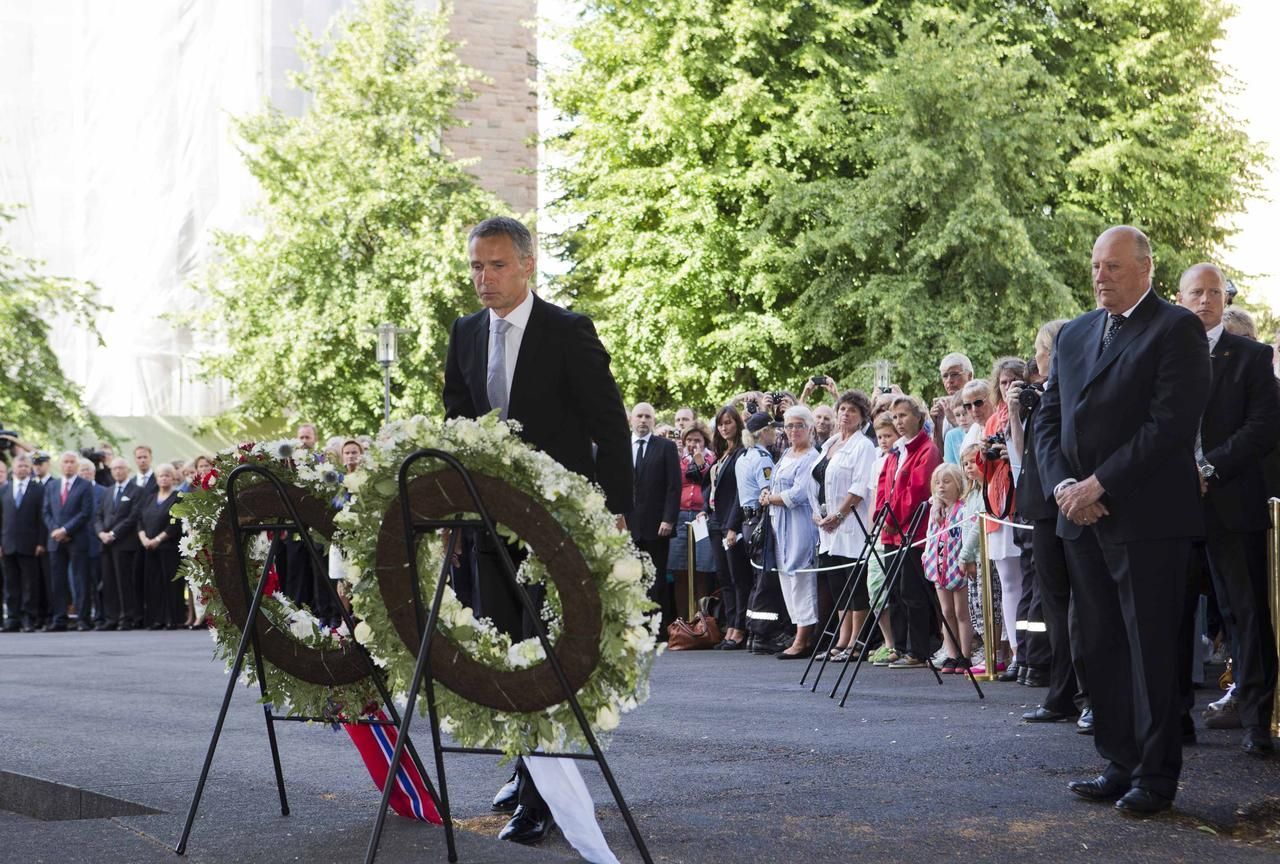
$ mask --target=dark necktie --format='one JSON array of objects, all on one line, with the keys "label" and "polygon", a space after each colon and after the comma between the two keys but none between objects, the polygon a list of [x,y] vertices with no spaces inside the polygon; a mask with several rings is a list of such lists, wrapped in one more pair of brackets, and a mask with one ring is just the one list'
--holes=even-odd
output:
[{"label": "dark necktie", "polygon": [[638,478],[641,464],[644,458],[645,440],[641,439],[638,443],[634,467],[634,473]]},{"label": "dark necktie", "polygon": [[117,505],[119,504],[122,496],[123,488],[123,484],[117,484],[113,503]]},{"label": "dark necktie", "polygon": [[1124,316],[1116,314],[1110,314],[1108,326],[1102,343],[1102,352],[1104,352],[1111,343],[1121,327],[1125,324],[1126,320]]}]

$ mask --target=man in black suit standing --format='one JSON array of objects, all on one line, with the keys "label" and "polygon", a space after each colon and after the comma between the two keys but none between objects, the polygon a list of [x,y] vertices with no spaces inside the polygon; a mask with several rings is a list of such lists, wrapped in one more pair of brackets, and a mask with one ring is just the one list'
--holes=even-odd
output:
[{"label": "man in black suit standing", "polygon": [[94,529],[103,545],[101,564],[103,587],[102,591],[105,616],[104,629],[130,630],[142,624],[142,615],[138,603],[139,590],[135,580],[137,554],[140,548],[137,523],[136,508],[142,497],[135,485],[129,482],[129,469],[124,459],[118,457],[111,460],[110,467],[113,483],[108,487],[95,513]]},{"label": "man in black suit standing", "polygon": [[0,519],[2,523],[0,534],[0,550],[3,554],[4,603],[8,609],[3,628],[6,632],[33,632],[39,619],[38,587],[41,576],[39,562],[45,553],[45,535],[42,518],[44,489],[32,476],[32,465],[29,455],[21,454],[14,457],[11,477],[8,483],[0,487]]},{"label": "man in black suit standing", "polygon": [[1176,640],[1191,541],[1204,531],[1194,452],[1195,438],[1209,392],[1208,350],[1203,326],[1194,315],[1161,299],[1151,288],[1153,265],[1149,240],[1135,228],[1120,225],[1104,232],[1095,243],[1092,257],[1093,287],[1099,308],[1067,323],[1058,336],[1050,377],[1041,403],[1036,448],[1043,486],[1060,507],[1059,533],[1065,541],[1072,591],[1078,605],[1082,647],[1095,714],[1095,747],[1108,764],[1099,778],[1070,782],[1070,790],[1090,800],[1114,801],[1121,812],[1144,815],[1168,809],[1175,796],[1182,762]]},{"label": "man in black suit standing", "polygon": [[[145,444],[139,444],[133,449],[137,473],[131,482],[132,492],[130,493],[135,502],[140,503],[147,494],[155,492],[159,487],[151,466],[153,455],[151,447]],[[140,626],[145,615],[146,598],[144,565],[145,557],[141,554],[135,554],[134,559],[133,583],[136,587],[135,607],[138,611],[138,618],[134,626]]]},{"label": "man in black suit standing", "polygon": [[[1277,672],[1274,636],[1268,610],[1265,534],[1269,524],[1262,462],[1280,439],[1280,391],[1271,368],[1271,347],[1224,331],[1222,322],[1226,301],[1226,279],[1218,267],[1204,262],[1188,269],[1180,279],[1179,303],[1199,317],[1207,335],[1213,377],[1196,450],[1203,498],[1206,541],[1203,549],[1231,648],[1235,689],[1232,707],[1239,725],[1244,728],[1243,748],[1249,754],[1264,755],[1273,749],[1269,729]],[[1184,621],[1184,640],[1194,635]]]},{"label": "man in black suit standing", "polygon": [[45,629],[53,633],[67,630],[67,611],[69,588],[69,574],[77,578],[77,630],[91,630],[90,617],[95,587],[89,584],[89,539],[92,526],[94,496],[91,483],[78,477],[80,455],[69,451],[63,453],[60,459],[61,477],[47,483],[44,489],[43,504],[44,521],[49,533],[46,544],[50,560],[50,586],[51,622]]},{"label": "man in black suit standing", "polygon": [[675,619],[674,588],[666,579],[669,546],[678,516],[681,485],[680,454],[674,441],[653,434],[656,413],[651,405],[641,402],[631,412],[631,453],[634,472],[634,506],[627,515],[627,522],[634,542],[638,549],[649,554],[654,563],[657,579],[650,591],[650,599],[659,604],[662,611],[661,634],[665,634],[667,626]]},{"label": "man in black suit standing", "polygon": [[[468,246],[472,282],[484,309],[453,322],[447,354],[443,400],[447,418],[477,418],[494,410],[521,424],[521,438],[567,468],[597,482],[604,491],[608,510],[619,516],[619,528],[625,527],[623,515],[632,509],[632,467],[628,457],[626,413],[609,367],[609,357],[588,317],[545,302],[529,291],[536,264],[532,235],[519,221],[501,216],[484,220],[469,233]],[[521,759],[517,760],[516,775],[498,794],[493,808],[504,812],[515,808],[512,817],[498,837],[527,845],[541,841],[555,824]],[[479,539],[475,553],[477,576],[476,612],[519,639],[528,636],[519,601],[506,585],[496,549],[488,548],[488,538]]]}]

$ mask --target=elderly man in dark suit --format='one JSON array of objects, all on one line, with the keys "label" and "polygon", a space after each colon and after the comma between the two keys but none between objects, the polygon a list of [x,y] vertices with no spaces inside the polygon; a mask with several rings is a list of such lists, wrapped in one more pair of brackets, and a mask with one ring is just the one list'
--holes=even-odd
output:
[{"label": "elderly man in dark suit", "polygon": [[42,517],[44,488],[32,477],[32,464],[29,456],[21,453],[14,458],[12,474],[7,484],[0,486],[0,549],[3,553],[4,602],[7,608],[4,630],[9,633],[19,629],[32,633],[39,619],[38,588],[41,572],[39,561],[44,555],[45,540]]},{"label": "elderly man in dark suit", "polygon": [[1153,265],[1149,240],[1136,228],[1121,225],[1105,231],[1093,245],[1093,285],[1099,308],[1067,323],[1058,335],[1051,373],[1042,399],[1036,445],[1043,487],[1060,505],[1059,534],[1064,537],[1072,591],[1078,605],[1082,647],[1095,714],[1095,747],[1107,763],[1101,777],[1069,783],[1072,792],[1091,800],[1114,801],[1121,812],[1144,815],[1168,809],[1175,797],[1182,761],[1176,661],[1178,624],[1192,538],[1203,535],[1204,523],[1194,452],[1196,435],[1208,395],[1210,370],[1204,328],[1194,315],[1161,299],[1151,288]]},{"label": "elderly man in dark suit", "polygon": [[67,611],[70,574],[77,578],[77,630],[92,630],[90,622],[93,595],[96,589],[89,582],[89,539],[92,526],[94,497],[92,488],[95,484],[78,477],[80,455],[69,451],[62,454],[60,461],[61,477],[49,481],[44,488],[43,507],[44,521],[49,533],[46,545],[50,559],[50,588],[51,622],[45,629],[54,633],[67,630]]},{"label": "elderly man in dark suit", "polygon": [[[1180,279],[1179,303],[1200,318],[1208,338],[1212,375],[1209,399],[1201,424],[1196,456],[1201,478],[1206,534],[1203,550],[1231,646],[1235,696],[1219,714],[1235,716],[1206,716],[1211,726],[1243,726],[1243,749],[1252,755],[1265,755],[1273,750],[1269,729],[1277,672],[1274,636],[1267,607],[1266,534],[1269,523],[1262,461],[1280,439],[1280,390],[1272,373],[1270,347],[1224,331],[1222,322],[1226,301],[1226,280],[1219,267],[1204,262],[1188,269]],[[1190,641],[1193,617],[1188,614],[1183,637]]]},{"label": "elderly man in dark suit", "polygon": [[103,545],[101,568],[103,577],[102,595],[105,614],[104,629],[130,630],[142,625],[142,612],[138,602],[139,591],[136,582],[136,562],[140,548],[137,532],[136,508],[145,492],[129,481],[129,469],[125,459],[117,457],[111,461],[110,468],[113,484],[106,488],[95,514],[94,529]]},{"label": "elderly man in dark suit", "polygon": [[[472,280],[483,310],[454,321],[447,353],[443,399],[446,416],[476,418],[496,409],[502,418],[520,421],[522,438],[567,468],[599,483],[604,491],[608,510],[622,518],[632,507],[632,468],[628,457],[626,413],[609,367],[610,360],[589,318],[540,300],[528,287],[536,266],[532,235],[515,219],[496,217],[481,222],[469,234],[468,247]],[[498,553],[484,536],[475,543],[476,611],[519,639],[528,635],[518,598],[507,588]],[[517,761],[516,775],[495,797],[494,810],[515,812],[498,837],[527,845],[541,841],[555,823],[522,761]]]}]

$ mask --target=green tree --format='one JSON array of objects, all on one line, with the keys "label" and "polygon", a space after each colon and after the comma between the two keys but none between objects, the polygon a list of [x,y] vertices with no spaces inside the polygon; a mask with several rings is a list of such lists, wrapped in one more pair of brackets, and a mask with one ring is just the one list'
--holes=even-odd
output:
[{"label": "green tree", "polygon": [[[0,387],[0,428],[19,431],[24,441],[39,445],[62,438],[67,429],[90,430],[101,437],[105,432],[96,416],[84,405],[81,388],[67,378],[49,343],[49,320],[58,315],[68,315],[75,324],[98,336],[92,317],[99,309],[93,305],[94,287],[70,279],[45,275],[39,262],[16,254],[6,240],[0,235],[0,322],[0,355],[5,370],[4,385]],[[14,217],[11,210],[0,206],[0,233]]]},{"label": "green tree", "polygon": [[450,6],[445,2],[432,14],[418,13],[412,0],[364,0],[348,15],[333,23],[323,40],[302,36],[299,49],[304,68],[292,82],[310,97],[308,110],[296,119],[272,110],[237,123],[247,165],[263,190],[260,234],[217,236],[222,259],[207,281],[210,304],[193,322],[226,348],[204,357],[204,371],[229,381],[246,419],[270,420],[292,411],[328,430],[362,431],[376,428],[381,421],[382,381],[374,361],[374,335],[364,332],[384,320],[413,331],[401,340],[400,362],[393,369],[393,403],[417,412],[439,405],[445,349],[452,320],[475,304],[467,279],[466,232],[471,224],[506,208],[467,173],[468,162],[456,158],[440,143],[443,130],[456,124],[452,112],[479,74],[461,64],[447,35]]},{"label": "green tree", "polygon": [[1157,284],[1169,291],[1185,263],[1220,252],[1229,215],[1255,190],[1258,150],[1218,107],[1226,78],[1212,52],[1228,7],[1216,0],[859,3],[830,0],[657,0],[624,4],[590,0],[572,40],[582,63],[552,84],[552,99],[573,125],[557,143],[563,153],[560,251],[572,263],[561,287],[599,320],[629,395],[710,403],[747,386],[793,386],[813,371],[829,371],[846,383],[870,383],[866,362],[881,356],[896,362],[898,383],[921,392],[937,388],[935,362],[946,350],[965,349],[980,365],[997,354],[1026,353],[1039,322],[1091,306],[1088,258],[1093,233],[1122,220],[1148,229],[1158,253]]}]

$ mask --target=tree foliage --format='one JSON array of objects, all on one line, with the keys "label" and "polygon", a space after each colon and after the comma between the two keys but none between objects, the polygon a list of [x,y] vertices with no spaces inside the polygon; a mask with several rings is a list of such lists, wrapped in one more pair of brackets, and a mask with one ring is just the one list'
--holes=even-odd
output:
[{"label": "tree foliage", "polygon": [[591,0],[571,39],[582,60],[552,83],[552,99],[570,123],[556,144],[567,157],[556,178],[563,189],[559,251],[572,264],[559,287],[597,318],[628,396],[711,404],[747,386],[794,386],[806,375],[825,370],[847,383],[869,383],[868,360],[894,360],[898,383],[921,392],[936,386],[936,360],[948,350],[965,350],[979,363],[1002,353],[1027,353],[1039,322],[1091,306],[1087,264],[1092,236],[1108,223],[1131,222],[1147,229],[1157,249],[1157,285],[1171,291],[1183,266],[1222,249],[1227,219],[1255,188],[1259,151],[1218,107],[1226,79],[1211,54],[1227,10],[1219,0],[910,2],[851,3],[846,0],[656,0],[627,4]]},{"label": "tree foliage", "polygon": [[[0,428],[21,432],[22,440],[35,444],[60,440],[68,429],[90,430],[99,435],[105,434],[97,417],[84,405],[81,388],[66,377],[49,342],[49,321],[59,315],[69,315],[76,325],[97,336],[92,316],[98,310],[93,304],[94,286],[42,273],[40,262],[16,254],[0,235],[0,322],[0,363],[4,368],[4,385],[0,387]],[[0,206],[0,231],[13,219],[12,211]]]},{"label": "tree foliage", "polygon": [[456,123],[452,112],[479,74],[461,64],[448,37],[449,3],[430,14],[418,13],[412,0],[364,0],[347,16],[333,23],[323,40],[302,36],[299,49],[304,68],[292,80],[309,98],[308,111],[296,118],[271,110],[237,123],[247,165],[263,190],[260,234],[217,236],[222,260],[208,280],[209,305],[194,323],[227,348],[204,358],[205,372],[228,379],[248,419],[280,418],[287,410],[320,424],[323,432],[375,429],[381,420],[382,381],[369,328],[388,320],[412,331],[400,340],[400,360],[393,368],[393,403],[421,412],[439,404],[445,348],[452,319],[475,305],[467,280],[466,232],[473,223],[506,208],[467,173],[468,163],[453,156],[442,144],[442,132]]}]

